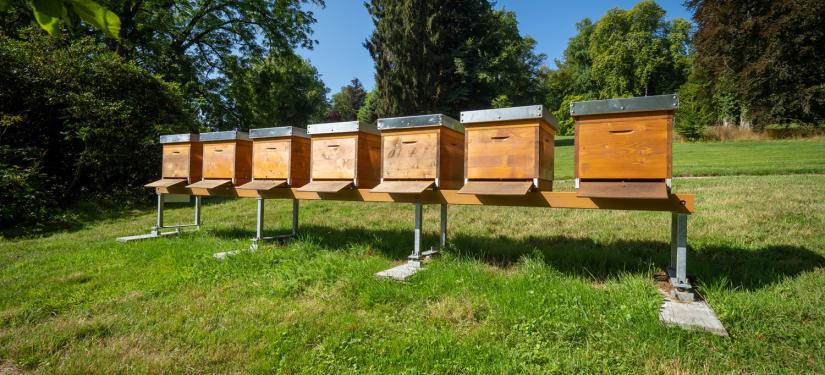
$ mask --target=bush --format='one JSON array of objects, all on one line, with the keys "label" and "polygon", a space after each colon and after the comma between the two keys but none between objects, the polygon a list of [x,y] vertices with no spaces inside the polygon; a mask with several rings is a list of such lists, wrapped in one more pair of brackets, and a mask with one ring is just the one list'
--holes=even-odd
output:
[{"label": "bush", "polygon": [[14,225],[44,219],[43,205],[64,206],[82,196],[108,196],[114,194],[146,194],[141,186],[157,176],[160,163],[159,134],[196,130],[192,111],[188,110],[177,86],[166,82],[110,51],[89,37],[68,42],[60,37],[51,37],[39,30],[31,29],[21,34],[21,39],[14,39],[0,34],[0,114],[0,135],[2,184],[12,190],[4,190],[3,226],[11,224],[6,218],[15,216]]}]

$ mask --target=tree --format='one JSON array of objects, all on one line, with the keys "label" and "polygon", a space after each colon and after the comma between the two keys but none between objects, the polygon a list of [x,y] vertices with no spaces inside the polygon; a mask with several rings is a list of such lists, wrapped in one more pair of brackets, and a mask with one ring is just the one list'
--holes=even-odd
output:
[{"label": "tree", "polygon": [[38,30],[28,29],[17,40],[0,34],[0,108],[0,184],[5,192],[0,199],[0,226],[24,224],[28,221],[44,222],[55,214],[44,207],[60,207],[82,196],[129,196],[146,194],[143,184],[157,177],[160,161],[159,134],[187,132],[198,130],[177,84],[166,82],[110,51],[89,37],[68,41],[63,36],[51,37]]},{"label": "tree", "polygon": [[377,96],[374,90],[367,93],[365,98],[364,103],[359,110],[357,114],[357,120],[367,123],[375,123],[378,118],[376,111]]},{"label": "tree", "polygon": [[533,53],[535,40],[519,35],[514,13],[494,10],[488,0],[463,0],[448,2],[433,0],[372,0],[366,4],[376,29],[365,44],[375,62],[376,72],[376,114],[381,117],[438,112],[456,116],[460,110],[486,108],[494,103],[533,104],[543,97],[541,84],[537,82],[539,70],[545,56]]},{"label": "tree", "polygon": [[720,1],[690,0],[685,3],[694,11],[694,20],[697,25],[694,41],[697,53],[695,66],[709,73],[713,84],[710,88],[711,94],[719,104],[726,106],[726,119],[739,118],[740,124],[747,125],[752,120],[757,127],[769,124],[797,122],[819,124],[825,121],[825,68],[822,63],[825,58],[825,2],[816,0],[782,1]]},{"label": "tree", "polygon": [[[75,22],[80,19],[106,34],[108,37],[118,39],[120,30],[120,19],[116,14],[92,0],[37,0],[29,3],[33,17],[40,26],[49,33],[53,35],[57,32],[61,22]],[[0,0],[0,12],[6,11],[12,4],[12,0]]]},{"label": "tree", "polygon": [[359,111],[365,101],[367,94],[359,79],[354,78],[349,85],[343,86],[339,92],[332,96],[332,104],[329,110],[325,116],[326,120],[333,121],[349,121],[356,120]]},{"label": "tree", "polygon": [[263,60],[255,61],[247,67],[240,67],[232,74],[226,97],[231,98],[231,109],[220,117],[210,118],[210,122],[223,129],[232,128],[246,129],[287,125],[305,127],[308,123],[319,121],[326,107],[326,89],[316,69],[306,60],[292,53],[272,55]]}]

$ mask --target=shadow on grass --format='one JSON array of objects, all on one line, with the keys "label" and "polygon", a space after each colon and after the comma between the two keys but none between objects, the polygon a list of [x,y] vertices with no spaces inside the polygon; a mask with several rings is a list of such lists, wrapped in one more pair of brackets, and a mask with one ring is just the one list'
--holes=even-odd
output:
[{"label": "shadow on grass", "polygon": [[[155,213],[155,205],[154,201],[139,204],[100,200],[84,200],[64,209],[55,209],[55,214],[51,222],[46,224],[42,223],[18,227],[0,228],[0,238],[13,239],[35,237],[44,237],[59,233],[75,232],[104,221],[120,219],[128,219]],[[194,206],[194,199],[187,203],[166,203],[165,210],[182,208],[192,210]],[[202,200],[202,206],[220,204],[233,198],[210,197]],[[145,228],[146,234],[152,228]]]},{"label": "shadow on grass", "polygon": [[[565,274],[579,276],[600,282],[621,274],[647,274],[651,268],[665,269],[669,265],[670,253],[670,243],[654,241],[617,241],[609,243],[597,243],[590,239],[572,238],[563,236],[545,237],[536,236],[518,239],[503,237],[489,237],[457,235],[449,238],[448,252],[460,258],[474,259],[500,267],[511,267],[524,256],[540,257],[549,266]],[[742,249],[725,246],[705,246],[698,253],[689,248],[688,269],[690,275],[705,284],[720,285],[726,288],[757,289],[817,268],[825,266],[825,257],[807,248],[794,246],[771,246],[754,250]],[[300,227],[300,235],[308,237],[321,247],[330,251],[347,251],[354,246],[368,246],[389,258],[403,260],[410,254],[413,246],[413,231],[353,228],[338,228],[305,225]],[[227,229],[212,231],[216,236],[229,239],[251,239],[255,230]],[[423,236],[422,249],[438,243],[437,235],[429,233]],[[268,230],[265,235],[279,234],[277,230]]]}]

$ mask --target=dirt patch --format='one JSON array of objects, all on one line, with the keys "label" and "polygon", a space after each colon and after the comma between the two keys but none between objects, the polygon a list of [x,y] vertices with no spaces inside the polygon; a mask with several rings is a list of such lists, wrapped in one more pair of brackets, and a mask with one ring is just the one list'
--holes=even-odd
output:
[{"label": "dirt patch", "polygon": [[23,371],[17,367],[16,367],[14,363],[10,361],[5,361],[7,362],[0,363],[0,375],[4,375],[21,374],[23,373]]}]

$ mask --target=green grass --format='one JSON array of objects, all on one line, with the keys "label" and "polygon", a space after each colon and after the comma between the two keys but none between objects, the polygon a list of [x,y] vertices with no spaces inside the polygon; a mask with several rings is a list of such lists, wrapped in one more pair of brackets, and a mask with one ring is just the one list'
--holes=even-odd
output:
[{"label": "green grass", "polygon": [[[119,215],[87,216],[79,226],[40,238],[0,240],[0,370],[30,370],[43,373],[174,372],[427,373],[644,372],[825,372],[825,296],[825,175],[773,176],[731,176],[675,180],[677,191],[697,193],[697,212],[689,221],[689,262],[698,286],[730,332],[729,338],[663,326],[656,316],[661,299],[651,278],[667,264],[669,253],[669,213],[460,206],[450,206],[450,247],[423,272],[406,283],[377,280],[373,273],[399,263],[411,250],[412,207],[408,205],[320,201],[302,202],[300,240],[241,254],[221,263],[211,258],[214,252],[247,247],[254,230],[254,200],[210,200],[204,208],[205,229],[181,236],[126,244],[115,243],[114,237],[145,232],[153,223],[152,210],[119,211]],[[271,233],[288,230],[290,202],[267,201],[267,221]],[[437,210],[425,208],[426,243],[436,242]],[[167,210],[167,222],[188,221],[192,210],[182,207]],[[808,140],[785,148],[807,159]],[[676,145],[678,153],[725,144]],[[557,190],[572,190],[572,181],[557,182]],[[749,152],[759,154],[759,146],[751,144]],[[727,167],[737,171],[737,158]]]},{"label": "green grass", "polygon": [[[777,174],[796,174],[825,173],[825,137],[803,140],[771,140],[695,143],[674,143],[673,148],[674,157],[673,164],[674,176],[768,175]],[[573,179],[573,161],[574,149],[572,136],[560,136],[556,141],[555,179]]]}]

